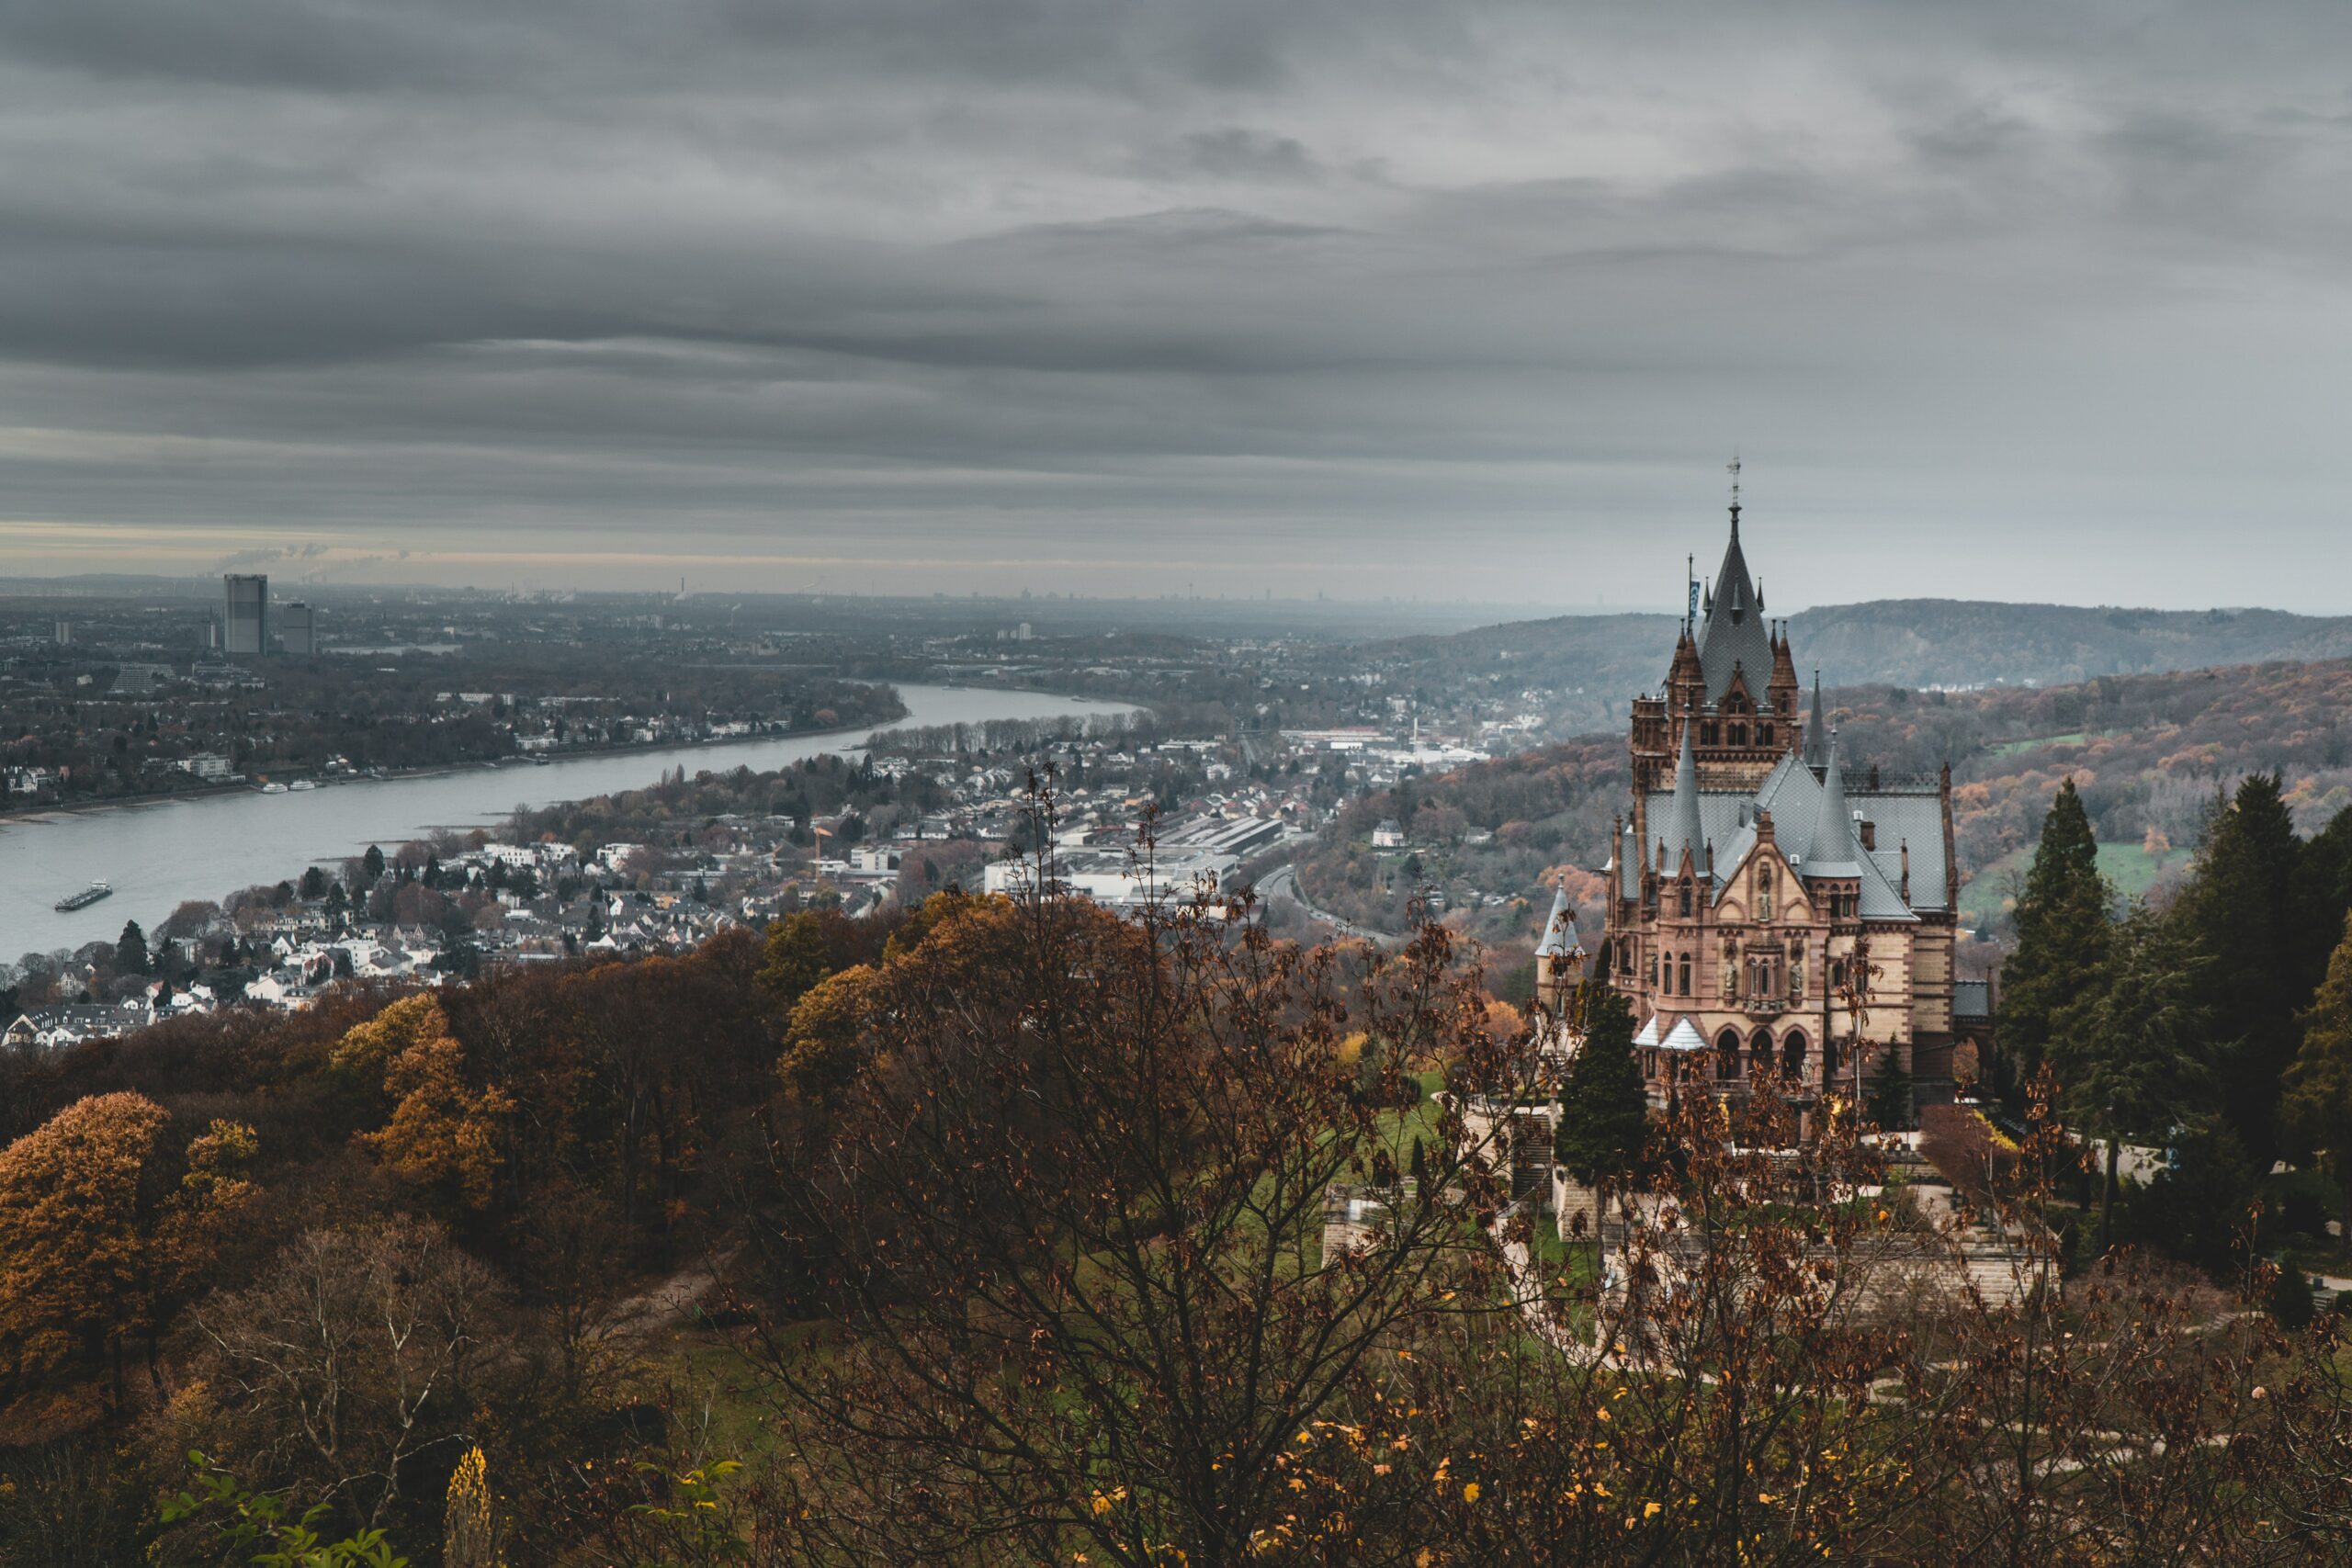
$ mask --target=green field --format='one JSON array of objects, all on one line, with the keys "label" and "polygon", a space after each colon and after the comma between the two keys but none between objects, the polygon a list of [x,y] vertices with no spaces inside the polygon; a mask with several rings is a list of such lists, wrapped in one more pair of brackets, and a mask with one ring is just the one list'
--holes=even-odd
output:
[{"label": "green field", "polygon": [[1998,743],[1989,748],[1991,754],[1997,757],[2007,757],[2047,747],[2068,746],[2079,746],[2086,743],[2086,733],[2079,731],[2052,736],[2028,739]]},{"label": "green field", "polygon": [[[2191,856],[2188,850],[2173,850],[2160,858],[2151,855],[2138,844],[2099,843],[2097,848],[2099,869],[2125,899],[2143,897],[2161,873],[2182,866]],[[1962,889],[1960,899],[1963,928],[1973,929],[1981,921],[2002,912],[2007,897],[2007,874],[2013,870],[2021,873],[2030,864],[2031,848],[2016,851],[1979,871]]]}]

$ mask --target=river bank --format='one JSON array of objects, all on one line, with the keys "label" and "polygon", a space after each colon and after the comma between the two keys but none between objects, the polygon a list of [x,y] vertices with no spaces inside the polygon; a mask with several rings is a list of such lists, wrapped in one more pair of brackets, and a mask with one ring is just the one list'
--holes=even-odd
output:
[{"label": "river bank", "polygon": [[[821,754],[856,755],[876,733],[901,728],[1128,714],[1134,705],[1014,689],[899,684],[902,716],[859,728],[780,737],[746,737],[665,748],[639,748],[553,760],[547,765],[479,766],[340,783],[335,788],[266,795],[249,786],[198,796],[51,810],[51,816],[0,819],[0,955],[73,948],[118,934],[127,918],[151,926],[187,900],[218,900],[241,887],[298,875],[308,864],[335,864],[374,844],[393,845],[442,830],[497,826],[516,810],[649,785],[673,768],[750,767],[766,771]],[[117,896],[79,911],[56,912],[53,901],[96,879],[112,883]]]}]

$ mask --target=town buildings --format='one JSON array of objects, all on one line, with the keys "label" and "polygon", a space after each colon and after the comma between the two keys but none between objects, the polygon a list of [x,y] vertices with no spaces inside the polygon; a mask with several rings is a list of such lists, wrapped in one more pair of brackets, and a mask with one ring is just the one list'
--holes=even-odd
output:
[{"label": "town buildings", "polygon": [[1810,717],[1800,717],[1798,682],[1785,624],[1771,621],[1744,555],[1736,495],[1726,551],[1708,592],[1681,627],[1661,691],[1634,702],[1630,738],[1634,786],[1631,815],[1617,823],[1600,963],[1633,1009],[1644,1069],[1656,1100],[1697,1077],[1734,1096],[1768,1070],[1804,1100],[1836,1090],[1866,1095],[1884,1074],[1905,1074],[1917,1104],[1950,1100],[1956,1080],[1973,1078],[1990,1039],[1984,987],[1960,984],[1953,969],[1958,892],[1950,770],[1927,779],[1893,779],[1844,755],[1823,717],[1816,673]]}]

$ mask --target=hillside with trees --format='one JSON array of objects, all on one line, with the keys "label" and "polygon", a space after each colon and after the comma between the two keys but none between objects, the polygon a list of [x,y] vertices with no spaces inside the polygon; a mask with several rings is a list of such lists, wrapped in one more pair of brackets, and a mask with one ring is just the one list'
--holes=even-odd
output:
[{"label": "hillside with trees", "polygon": [[[1711,1250],[1684,1290],[1636,1301],[1512,1205],[1510,1150],[1469,1129],[1471,1095],[1521,1099],[1544,1082],[1534,1041],[1439,927],[1398,951],[1295,945],[1204,907],[1121,920],[1084,902],[943,896],[870,922],[808,912],[679,957],[499,973],[433,992],[341,987],[308,1012],[188,1019],[123,1040],[0,1063],[0,1563],[835,1564],[1828,1562],[1998,1561],[2188,1561],[2233,1565],[2324,1560],[2352,1542],[2334,1439],[2352,1408],[2331,1337],[2293,1335],[2267,1273],[2223,1243],[2204,1277],[2129,1256],[1999,1308],[1962,1294],[1915,1303],[1891,1332],[1858,1292],[1885,1259],[1931,1258],[1941,1244],[1849,1116],[1801,1139],[1768,1086],[1734,1131],[1704,1095],[1653,1122],[1635,1114],[1623,1013],[1602,1022],[1615,1054],[1574,1080],[1577,1168],[1680,1215],[1675,1233]],[[1969,1195],[2032,1243],[2020,1268],[2074,1269],[2075,1209],[2038,1174],[2066,1168],[2075,1146],[2042,1117]],[[2226,1219],[2226,1190],[2197,1188],[2146,1213]]]},{"label": "hillside with trees", "polygon": [[[2352,658],[2352,617],[2313,617],[2265,609],[2176,611],[1922,599],[1881,601],[1804,610],[1789,618],[1801,674],[1816,669],[1834,685],[1890,684],[1907,687],[2069,686],[2106,676],[2148,674],[2272,661],[2307,661]],[[1415,682],[1440,689],[1503,673],[1512,684],[1548,692],[1554,736],[1624,727],[1631,695],[1656,689],[1670,658],[1679,622],[1673,615],[1626,614],[1559,617],[1367,646],[1366,660],[1395,659]]]},{"label": "hillside with trees", "polygon": [[[2105,872],[2128,894],[2163,893],[2184,875],[2217,797],[2252,773],[2278,773],[2284,807],[2299,832],[2314,834],[2352,803],[2352,660],[2109,676],[2054,689],[1948,692],[1861,685],[1829,692],[1826,709],[1849,759],[1892,774],[1928,775],[1951,761],[1964,916],[1996,940],[2008,937],[2007,914],[2052,793],[2063,779],[2073,778]],[[1628,808],[1624,739],[1622,732],[1589,736],[1374,794],[1345,806],[1298,863],[1301,888],[1319,908],[1373,929],[1399,930],[1417,887],[1438,887],[1450,925],[1491,943],[1531,942],[1552,886],[1566,884],[1585,919],[1597,916],[1611,819]],[[1369,840],[1375,824],[1392,817],[1408,825],[1409,843],[1397,851],[1374,851]]]}]

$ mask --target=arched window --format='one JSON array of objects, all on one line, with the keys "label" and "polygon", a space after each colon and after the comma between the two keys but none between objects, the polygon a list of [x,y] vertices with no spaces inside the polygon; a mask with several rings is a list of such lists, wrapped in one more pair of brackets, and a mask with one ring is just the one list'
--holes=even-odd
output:
[{"label": "arched window", "polygon": [[1720,1079],[1734,1080],[1741,1077],[1741,1042],[1736,1031],[1727,1028],[1720,1034],[1716,1043],[1716,1075]]},{"label": "arched window", "polygon": [[1728,743],[1734,747],[1745,746],[1747,742],[1747,728],[1744,723],[1734,722],[1728,726]]},{"label": "arched window", "polygon": [[1757,728],[1757,739],[1759,746],[1770,746],[1774,744],[1775,727],[1770,723],[1760,723]]},{"label": "arched window", "polygon": [[1648,955],[1646,962],[1646,983],[1649,987],[1655,989],[1659,983],[1659,971],[1658,955],[1654,949]]},{"label": "arched window", "polygon": [[1686,880],[1679,885],[1678,898],[1679,913],[1681,918],[1688,919],[1693,915],[1693,887],[1690,881]]},{"label": "arched window", "polygon": [[1718,724],[1713,721],[1703,721],[1701,726],[1700,745],[1711,747],[1718,744]]},{"label": "arched window", "polygon": [[1690,955],[1687,953],[1679,956],[1679,994],[1684,997],[1690,997],[1692,985],[1691,960]]},{"label": "arched window", "polygon": [[1750,1043],[1751,1071],[1758,1077],[1769,1073],[1771,1067],[1773,1052],[1771,1037],[1768,1030],[1759,1029],[1755,1032]]},{"label": "arched window", "polygon": [[1782,1045],[1782,1072],[1792,1080],[1801,1080],[1804,1075],[1809,1043],[1802,1030],[1792,1030],[1784,1039]]}]

